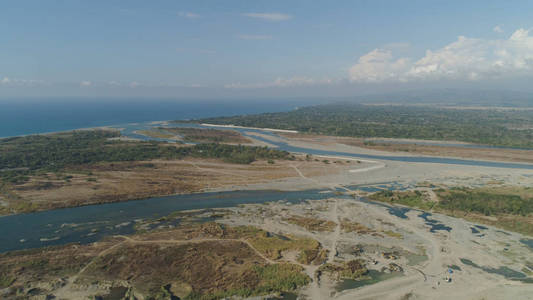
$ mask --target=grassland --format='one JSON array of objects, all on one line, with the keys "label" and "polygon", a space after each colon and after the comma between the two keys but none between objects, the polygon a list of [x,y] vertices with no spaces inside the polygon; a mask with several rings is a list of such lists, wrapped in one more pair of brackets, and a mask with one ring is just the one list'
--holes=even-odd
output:
[{"label": "grassland", "polygon": [[186,157],[215,158],[234,163],[250,163],[258,159],[288,159],[292,156],[287,152],[263,147],[236,146],[213,143],[200,144],[192,146],[185,146],[156,142],[132,142],[112,140],[114,138],[120,137],[120,133],[114,131],[94,130],[87,130],[45,135],[38,135],[10,138],[0,140],[0,168],[2,181],[16,182],[25,180],[25,175],[41,171],[58,171],[66,168],[102,162],[141,161],[156,159],[181,159]]},{"label": "grassland", "polygon": [[169,139],[175,139],[176,137],[174,134],[170,133],[160,130],[137,130],[139,131],[135,131],[135,133],[146,136],[154,138]]},{"label": "grassland", "polygon": [[207,188],[243,182],[243,178],[247,177],[249,184],[293,175],[293,171],[278,165],[266,164],[267,161],[296,159],[287,152],[260,147],[211,143],[192,145],[184,145],[159,142],[128,141],[117,139],[121,136],[117,131],[97,130],[87,130],[44,135],[40,135],[0,139],[0,214],[18,213],[90,204],[128,200],[181,193],[197,192]]},{"label": "grassland", "polygon": [[252,141],[243,136],[238,132],[230,130],[209,129],[201,128],[196,128],[164,127],[160,127],[159,129],[182,136],[184,141],[188,142],[199,143],[220,143],[243,144],[248,144]]},{"label": "grassland", "polygon": [[328,220],[325,220],[314,218],[294,215],[286,219],[287,222],[293,224],[300,226],[310,231],[323,231],[332,232],[336,226],[336,223]]},{"label": "grassland", "polygon": [[366,267],[366,262],[361,259],[345,261],[341,264],[328,263],[321,266],[320,265],[319,272],[326,273],[337,280],[346,279],[352,279],[357,280],[364,279],[366,274],[368,273],[368,269]]},{"label": "grassland", "polygon": [[430,201],[428,195],[418,190],[414,191],[394,191],[384,190],[370,195],[370,199],[377,201],[390,203],[393,204],[399,204],[412,207],[419,208],[425,210],[430,210],[434,207],[434,203]]},{"label": "grassland", "polygon": [[[100,296],[105,297],[109,286],[116,288],[121,287],[122,298],[126,294],[147,299],[172,299],[177,296],[181,299],[219,299],[235,296],[246,297],[292,291],[309,283],[311,279],[302,272],[303,267],[286,262],[269,263],[258,253],[280,246],[276,238],[269,239],[262,230],[250,227],[228,227],[213,223],[182,226],[172,231],[148,233],[129,237],[115,238],[89,245],[68,245],[42,249],[11,252],[0,255],[0,288],[9,288],[3,296],[24,298],[30,295],[45,295],[53,293],[59,297],[71,298]],[[289,242],[282,246],[283,251],[303,251],[318,245],[316,241],[294,238],[293,242]],[[82,287],[93,286],[89,291]],[[245,240],[251,241],[249,245]]]}]

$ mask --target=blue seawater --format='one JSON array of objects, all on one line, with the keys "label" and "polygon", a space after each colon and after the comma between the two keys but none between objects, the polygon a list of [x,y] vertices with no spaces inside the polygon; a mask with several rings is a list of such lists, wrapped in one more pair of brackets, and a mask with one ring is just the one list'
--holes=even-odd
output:
[{"label": "blue seawater", "polygon": [[299,106],[315,104],[311,101],[270,99],[258,100],[188,100],[162,99],[110,99],[68,98],[52,99],[48,98],[34,99],[0,99],[0,137],[4,137],[70,130],[81,128],[150,121],[186,119],[261,113],[266,112],[277,112],[291,110]]}]

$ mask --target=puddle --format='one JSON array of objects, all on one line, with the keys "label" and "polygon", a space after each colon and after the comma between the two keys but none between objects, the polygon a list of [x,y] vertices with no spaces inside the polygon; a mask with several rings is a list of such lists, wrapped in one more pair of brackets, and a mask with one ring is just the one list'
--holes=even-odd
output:
[{"label": "puddle", "polygon": [[514,280],[518,280],[523,282],[530,283],[533,278],[527,278],[527,275],[504,266],[497,268],[488,267],[484,266],[480,266],[468,259],[461,258],[460,261],[464,264],[476,268],[480,269],[488,273],[497,274],[503,276],[507,279]]},{"label": "puddle", "polygon": [[406,254],[407,264],[409,266],[414,266],[419,264],[429,259],[427,255],[413,254],[408,254],[407,256]]},{"label": "puddle", "polygon": [[459,266],[455,265],[450,265],[449,268],[453,270],[460,271],[461,271],[461,268]]},{"label": "puddle", "polygon": [[335,288],[337,292],[359,288],[368,285],[374,284],[379,282],[385,280],[401,276],[404,274],[401,272],[395,272],[387,273],[381,272],[374,270],[370,270],[368,274],[369,279],[355,280],[351,279],[347,279],[343,280],[337,284]]},{"label": "puddle", "polygon": [[533,239],[521,239],[520,242],[524,244],[530,248],[530,250],[532,250],[533,252]]},{"label": "puddle", "polygon": [[411,208],[406,207],[402,207],[390,205],[380,202],[371,201],[366,198],[362,197],[361,197],[357,200],[364,203],[385,207],[391,215],[398,217],[402,219],[408,219],[408,216],[405,214],[412,210],[411,209]]},{"label": "puddle", "polygon": [[428,218],[433,214],[430,213],[424,212],[422,213],[417,216],[423,219],[424,219],[426,225],[430,226],[430,232],[434,233],[437,231],[445,231],[449,232],[453,229],[452,228],[443,224],[436,220]]},{"label": "puddle", "polygon": [[412,209],[404,207],[397,207],[391,206],[393,207],[389,207],[388,210],[389,214],[393,215],[402,219],[406,219],[408,218],[406,214],[408,212]]}]

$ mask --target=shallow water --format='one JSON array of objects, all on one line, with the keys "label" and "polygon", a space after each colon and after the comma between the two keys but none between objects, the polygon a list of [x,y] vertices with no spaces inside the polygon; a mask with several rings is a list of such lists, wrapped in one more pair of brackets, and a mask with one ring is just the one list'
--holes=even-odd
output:
[{"label": "shallow water", "polygon": [[412,266],[418,265],[419,264],[429,259],[427,255],[415,254],[408,254],[407,256],[406,254],[407,264],[407,265]]},{"label": "shallow water", "polygon": [[[275,145],[282,150],[299,153],[305,153],[315,155],[341,156],[348,157],[395,161],[445,164],[462,165],[479,166],[505,168],[520,169],[529,169],[533,170],[533,164],[484,161],[438,157],[418,156],[394,156],[365,154],[358,154],[343,152],[331,151],[291,146],[286,142],[276,141],[258,136],[251,136],[246,132],[254,132],[272,136],[279,139],[280,137],[271,132],[257,129],[251,129],[231,128],[240,132],[244,135]],[[229,129],[223,127],[209,127],[212,128],[218,128]]]},{"label": "shallow water", "polygon": [[175,211],[197,209],[230,207],[248,203],[261,203],[282,200],[292,203],[297,203],[302,201],[329,198],[328,194],[320,193],[321,190],[308,190],[304,191],[287,192],[273,191],[242,191],[211,193],[204,193],[151,198],[139,200],[78,207],[0,217],[0,252],[22,249],[64,244],[73,242],[86,243],[94,242],[107,235],[129,234],[134,232],[134,224],[142,219],[156,219],[167,215]]},{"label": "shallow water", "polygon": [[[477,268],[482,270],[488,273],[501,275],[508,279],[514,280],[518,280],[522,281],[523,279],[527,279],[527,275],[523,273],[513,270],[505,266],[502,266],[498,268],[493,268],[484,266],[480,266],[468,259],[461,258],[460,260],[463,264]],[[529,281],[524,281],[529,283]]]},{"label": "shallow water", "polygon": [[437,220],[433,219],[429,219],[429,216],[432,216],[432,214],[427,212],[423,212],[417,216],[425,220],[425,224],[429,226],[430,226],[430,232],[434,233],[437,231],[445,231],[449,232],[453,229],[452,228],[441,223]]},{"label": "shallow water", "polygon": [[358,201],[369,204],[383,207],[387,209],[389,213],[390,214],[399,218],[404,219],[408,219],[408,216],[405,214],[412,210],[413,209],[406,207],[395,206],[387,204],[381,202],[371,201],[366,198],[362,197],[358,199],[360,200]]},{"label": "shallow water", "polygon": [[533,251],[533,239],[522,239],[519,241],[527,246]]},{"label": "shallow water", "polygon": [[361,280],[345,279],[338,283],[335,288],[337,292],[359,288],[368,285],[374,284],[382,281],[400,276],[404,276],[402,272],[395,272],[387,273],[381,272],[374,270],[370,270],[368,274],[370,278]]}]

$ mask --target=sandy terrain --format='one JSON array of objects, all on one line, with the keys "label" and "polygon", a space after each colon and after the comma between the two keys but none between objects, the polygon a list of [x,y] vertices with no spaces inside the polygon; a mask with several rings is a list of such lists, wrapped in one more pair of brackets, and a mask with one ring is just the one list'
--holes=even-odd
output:
[{"label": "sandy terrain", "polygon": [[[336,284],[327,278],[317,279],[300,293],[312,299],[450,299],[529,299],[533,289],[533,285],[507,279],[503,275],[493,274],[465,264],[460,259],[469,259],[478,265],[497,269],[503,266],[519,271],[524,268],[524,263],[533,256],[531,250],[519,242],[521,236],[517,234],[504,234],[494,228],[482,230],[483,236],[473,234],[470,228],[474,225],[462,220],[436,214],[432,218],[452,228],[450,232],[444,231],[431,232],[417,211],[407,212],[408,219],[404,219],[391,215],[385,207],[352,200],[332,198],[328,200],[311,201],[305,204],[291,205],[280,203],[274,203],[267,205],[247,205],[243,213],[240,208],[235,210],[237,216],[222,221],[228,224],[250,224],[278,234],[297,234],[311,237],[321,242],[329,251],[328,262],[340,262],[358,257],[362,257],[370,262],[367,268],[379,270],[393,262],[403,268],[403,275],[371,285],[355,289],[339,291],[334,288]],[[286,222],[286,218],[294,213],[332,221],[338,224],[340,219],[358,222],[378,232],[389,230],[399,233],[400,238],[343,232],[338,225],[333,232],[309,232],[302,228]],[[388,247],[405,254],[395,259],[388,259],[381,256],[381,252]],[[408,263],[409,253],[416,254],[426,253],[427,259],[415,264]],[[376,244],[383,250],[364,251],[360,254],[354,256],[353,247],[367,246],[370,250]],[[448,274],[448,267],[456,265],[461,269]],[[314,274],[316,267],[310,266],[305,268],[308,274]],[[261,218],[254,217],[254,211],[261,210]],[[451,282],[446,282],[446,276],[453,278]]]},{"label": "sandy terrain", "polygon": [[[397,155],[401,156],[418,155],[459,158],[483,160],[500,161],[525,162],[533,163],[533,150],[506,149],[466,148],[450,145],[452,144],[468,144],[460,142],[432,141],[397,139],[390,139],[378,138],[384,143],[371,143],[372,139],[327,136],[298,134],[282,133],[283,136],[296,145],[300,144],[297,142],[311,143],[324,146],[335,147],[341,147],[340,145],[354,146],[361,153],[378,153],[381,155]],[[433,142],[446,145],[450,144],[449,146],[444,146],[424,145],[423,142]],[[390,144],[385,142],[390,140]]]}]

